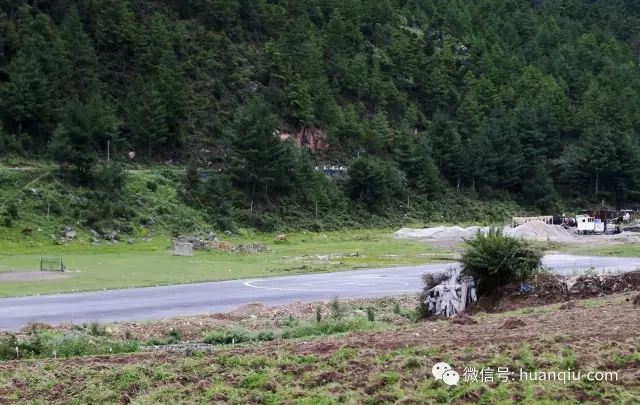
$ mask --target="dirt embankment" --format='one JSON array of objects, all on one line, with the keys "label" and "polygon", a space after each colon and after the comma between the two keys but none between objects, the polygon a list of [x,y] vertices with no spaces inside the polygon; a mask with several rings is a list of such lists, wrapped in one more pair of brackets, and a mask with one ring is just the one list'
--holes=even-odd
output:
[{"label": "dirt embankment", "polygon": [[527,307],[533,307],[569,301],[602,297],[622,293],[629,293],[640,290],[640,271],[617,274],[586,275],[574,277],[561,276],[548,274],[540,275],[523,284],[514,284],[506,286],[493,297],[482,297],[469,308],[468,312],[484,311],[489,312],[501,312],[514,310]]}]

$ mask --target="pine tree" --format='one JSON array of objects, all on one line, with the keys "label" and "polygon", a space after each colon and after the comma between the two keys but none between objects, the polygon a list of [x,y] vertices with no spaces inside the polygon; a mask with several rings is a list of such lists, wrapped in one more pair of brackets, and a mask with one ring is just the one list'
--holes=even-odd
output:
[{"label": "pine tree", "polygon": [[60,28],[60,37],[63,41],[63,58],[62,75],[64,79],[62,82],[65,92],[72,98],[85,102],[89,99],[97,84],[97,77],[96,73],[97,63],[97,58],[94,50],[94,46],[90,38],[84,30],[78,12],[77,8],[74,4],[65,16]]},{"label": "pine tree", "polygon": [[274,134],[276,126],[276,118],[261,98],[253,98],[235,113],[232,128],[233,133],[232,148],[233,152],[230,171],[235,185],[245,192],[252,200],[267,201],[269,196],[269,190],[287,192],[291,187],[286,169],[285,152],[283,144]]}]

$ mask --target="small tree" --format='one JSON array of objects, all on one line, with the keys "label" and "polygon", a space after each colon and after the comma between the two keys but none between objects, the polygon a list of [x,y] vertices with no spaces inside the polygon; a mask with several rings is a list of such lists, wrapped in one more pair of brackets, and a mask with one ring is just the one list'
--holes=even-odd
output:
[{"label": "small tree", "polygon": [[465,241],[467,247],[461,257],[462,275],[471,277],[475,280],[478,296],[493,294],[498,288],[513,282],[522,282],[534,275],[541,269],[543,252],[528,242],[520,239],[504,235],[501,229],[491,228],[487,234],[479,233],[473,238]]}]

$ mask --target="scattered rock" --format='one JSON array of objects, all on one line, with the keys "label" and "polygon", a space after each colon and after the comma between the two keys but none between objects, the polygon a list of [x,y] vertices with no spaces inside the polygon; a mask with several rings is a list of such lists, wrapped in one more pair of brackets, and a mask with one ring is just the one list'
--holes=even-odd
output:
[{"label": "scattered rock", "polygon": [[231,251],[234,249],[234,245],[227,242],[217,240],[217,238],[212,242],[207,242],[205,246],[209,249],[227,251]]},{"label": "scattered rock", "polygon": [[65,227],[60,233],[60,237],[61,236],[65,238],[72,239],[76,237],[77,235],[78,234],[69,227]]},{"label": "scattered rock", "polygon": [[262,244],[242,244],[244,245],[239,245],[234,248],[233,251],[241,253],[250,253],[254,254],[263,253],[267,253],[272,251],[271,249]]},{"label": "scattered rock", "polygon": [[640,306],[640,294],[636,295],[633,299],[633,306],[635,307]]},{"label": "scattered rock", "polygon": [[114,332],[113,331],[111,328],[107,327],[105,328],[105,332],[110,334]]},{"label": "scattered rock", "polygon": [[504,329],[515,329],[519,328],[527,326],[526,325],[526,323],[522,320],[518,318],[513,318],[506,321],[501,328]]},{"label": "scattered rock", "polygon": [[119,238],[119,236],[117,232],[115,231],[111,231],[113,232],[108,232],[103,235],[103,238],[106,240],[113,241],[117,241]]},{"label": "scattered rock", "polygon": [[191,243],[194,250],[195,249],[205,249],[207,248],[205,239],[198,237],[192,236],[190,237],[181,237],[174,239],[174,242],[183,243]]},{"label": "scattered rock", "polygon": [[135,244],[136,242],[136,240],[134,239],[129,239],[128,242],[128,244]]},{"label": "scattered rock", "polygon": [[230,230],[226,230],[224,231],[225,235],[230,236],[234,235],[233,234]]},{"label": "scattered rock", "polygon": [[216,239],[216,234],[212,232],[209,232],[208,236],[208,240],[210,241],[214,241],[215,237]]},{"label": "scattered rock", "polygon": [[464,325],[477,324],[478,322],[477,320],[470,316],[464,313],[460,313],[450,318],[452,319],[452,323],[457,324]]}]

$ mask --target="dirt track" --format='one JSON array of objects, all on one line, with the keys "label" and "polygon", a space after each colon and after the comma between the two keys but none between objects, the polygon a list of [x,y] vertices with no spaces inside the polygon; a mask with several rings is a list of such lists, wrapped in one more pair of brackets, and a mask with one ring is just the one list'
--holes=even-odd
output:
[{"label": "dirt track", "polygon": [[29,272],[22,271],[20,272],[0,272],[0,282],[32,281],[48,280],[63,279],[71,276],[62,272],[38,271],[33,271]]}]

